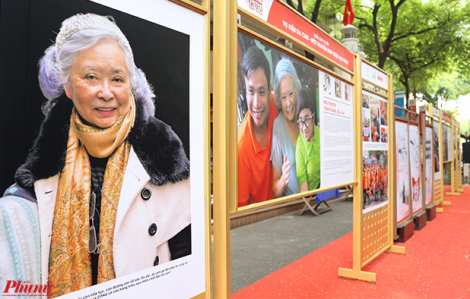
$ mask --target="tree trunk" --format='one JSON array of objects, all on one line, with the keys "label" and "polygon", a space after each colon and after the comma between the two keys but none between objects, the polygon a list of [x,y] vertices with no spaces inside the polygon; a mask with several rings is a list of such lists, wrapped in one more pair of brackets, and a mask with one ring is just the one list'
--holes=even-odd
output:
[{"label": "tree trunk", "polygon": [[286,3],[293,8],[296,9],[292,1],[293,0],[286,0]]},{"label": "tree trunk", "polygon": [[[315,7],[314,6],[314,11],[312,12],[311,21],[314,23],[316,23],[318,18],[319,10],[321,4],[321,0],[316,0]],[[315,57],[314,55],[306,51],[305,53],[307,58],[313,61],[314,61]],[[301,0],[298,1],[301,2]]]},{"label": "tree trunk", "polygon": [[410,89],[409,80],[409,76],[404,76],[404,80],[402,82],[405,88],[405,89],[406,106],[405,106],[408,110],[409,108],[409,99]]},{"label": "tree trunk", "polygon": [[303,15],[305,15],[303,9],[303,7],[302,0],[298,0],[298,9],[297,7],[298,12],[302,14]]},{"label": "tree trunk", "polygon": [[315,22],[316,24],[317,20],[319,13],[319,9],[321,4],[321,0],[317,0],[315,4],[314,11],[312,13],[311,20],[314,24]]}]

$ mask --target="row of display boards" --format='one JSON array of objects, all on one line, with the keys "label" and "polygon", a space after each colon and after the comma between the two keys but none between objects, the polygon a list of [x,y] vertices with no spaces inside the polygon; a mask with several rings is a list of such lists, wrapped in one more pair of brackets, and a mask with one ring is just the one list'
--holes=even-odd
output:
[{"label": "row of display boards", "polygon": [[[460,146],[460,124],[448,114],[438,109],[431,104],[419,107],[419,113],[413,101],[409,111],[396,106],[397,114],[395,125],[397,134],[395,145],[398,157],[397,166],[396,188],[397,192],[396,209],[396,222],[398,226],[398,240],[407,241],[413,234],[414,229],[420,230],[426,225],[426,221],[436,218],[436,212],[443,213],[443,208],[438,206],[450,206],[452,202],[444,200],[444,195],[459,196],[465,186],[462,186],[462,160]],[[447,174],[452,189],[444,194],[444,178]]]},{"label": "row of display boards", "polygon": [[[281,1],[244,1],[236,3],[216,3],[214,13],[214,201],[214,294],[216,298],[230,298],[230,216],[236,215],[347,186],[353,185],[353,269],[339,268],[338,276],[376,282],[376,274],[362,271],[363,267],[386,251],[405,254],[405,247],[393,245],[396,240],[404,239],[403,233],[422,228],[436,211],[443,212],[442,206],[451,204],[444,200],[443,188],[444,164],[451,163],[452,195],[462,191],[459,146],[459,124],[443,112],[431,106],[421,111],[403,109],[394,105],[392,76],[352,52]],[[296,114],[292,115],[287,90],[296,95]],[[263,143],[259,130],[266,123],[267,136]],[[306,59],[302,51],[314,54],[315,60]],[[401,109],[404,117],[395,117],[396,111]],[[254,79],[261,74],[264,85]],[[309,120],[313,133],[306,129]],[[280,39],[288,42],[283,44],[274,41]],[[258,86],[264,86],[264,97]]]},{"label": "row of display boards", "polygon": [[[156,116],[169,124],[180,138],[191,163],[190,206],[180,207],[191,211],[191,254],[165,263],[152,262],[148,269],[69,294],[81,298],[154,296],[164,298],[230,298],[230,217],[347,186],[353,186],[353,269],[339,268],[338,276],[376,282],[376,274],[362,271],[363,267],[385,252],[405,253],[405,247],[393,245],[410,222],[423,226],[423,214],[444,211],[437,206],[450,205],[444,198],[443,188],[444,164],[451,163],[452,196],[462,191],[459,123],[431,105],[425,110],[405,110],[394,105],[392,76],[349,50],[307,19],[282,2],[274,0],[254,1],[203,1],[174,0],[98,1],[75,0],[57,15],[58,22],[46,30],[56,33],[63,18],[78,13],[94,13],[113,16],[133,48],[136,64],[149,75],[152,69],[163,74],[148,77],[153,86],[171,90],[168,103],[157,97]],[[312,54],[316,59],[306,59],[305,52]],[[211,195],[211,167],[213,171],[213,191]],[[42,56],[45,47],[41,43],[38,49]],[[170,95],[183,91],[181,97],[175,98]],[[397,110],[404,112],[401,118],[395,116]],[[2,9],[2,16],[8,14],[6,5]],[[173,55],[177,50],[184,52],[177,57]],[[158,226],[159,233],[166,229]]]}]

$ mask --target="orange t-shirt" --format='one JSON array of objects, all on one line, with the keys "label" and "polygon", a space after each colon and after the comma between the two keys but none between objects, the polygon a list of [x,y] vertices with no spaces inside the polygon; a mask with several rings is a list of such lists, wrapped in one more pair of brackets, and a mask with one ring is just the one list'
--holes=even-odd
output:
[{"label": "orange t-shirt", "polygon": [[272,143],[272,125],[279,112],[273,100],[271,98],[268,119],[268,145],[262,148],[258,144],[253,131],[251,115],[250,111],[247,112],[238,132],[238,208],[246,205],[265,201],[274,198],[272,189],[273,179],[272,165],[270,160]]}]

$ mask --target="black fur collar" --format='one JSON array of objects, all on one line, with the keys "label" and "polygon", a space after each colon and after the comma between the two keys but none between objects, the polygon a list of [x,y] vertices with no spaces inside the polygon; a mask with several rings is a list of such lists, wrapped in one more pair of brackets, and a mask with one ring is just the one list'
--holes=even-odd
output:
[{"label": "black fur collar", "polygon": [[[169,182],[174,183],[188,178],[190,166],[180,140],[170,127],[154,117],[148,114],[141,100],[136,99],[136,117],[134,126],[129,134],[128,138],[143,166],[149,175],[152,184],[160,186]],[[39,134],[30,150],[26,162],[16,171],[15,178],[18,185],[25,188],[33,188],[35,181],[48,178],[57,174],[61,171],[64,165],[69,129],[70,113],[73,107],[72,101],[63,96],[55,100],[55,105],[41,125]]]}]

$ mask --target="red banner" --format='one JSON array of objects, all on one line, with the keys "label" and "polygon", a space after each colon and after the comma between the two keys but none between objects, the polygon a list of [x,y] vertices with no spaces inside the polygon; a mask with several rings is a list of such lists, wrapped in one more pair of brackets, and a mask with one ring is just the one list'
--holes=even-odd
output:
[{"label": "red banner", "polygon": [[452,124],[452,117],[448,114],[444,112],[443,113],[443,120]]},{"label": "red banner", "polygon": [[267,20],[270,24],[311,47],[329,59],[354,72],[354,54],[348,50],[335,40],[286,7],[274,0]]},{"label": "red banner", "polygon": [[408,115],[409,115],[409,120],[414,121],[418,121],[418,114],[412,112],[417,112],[412,110],[413,109],[410,109],[414,107],[410,107]]}]

